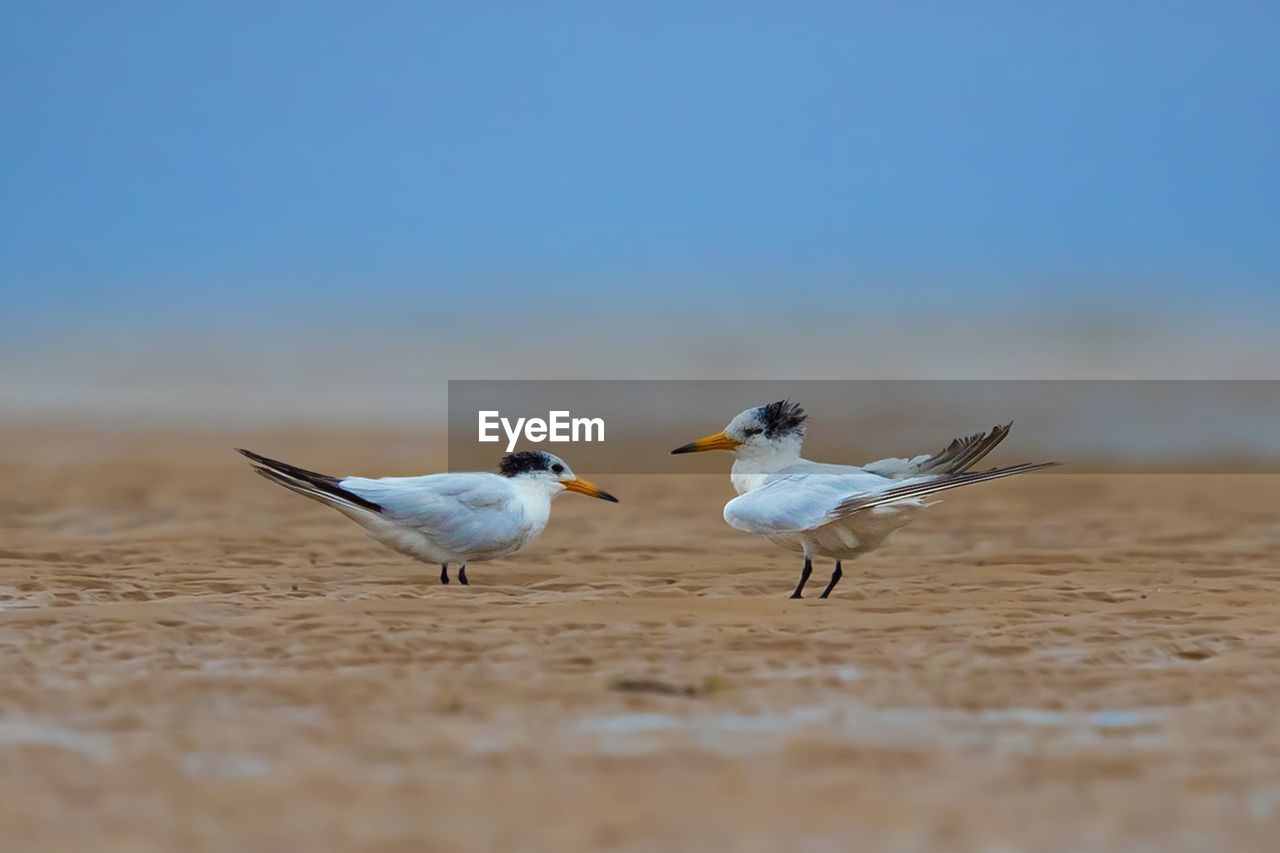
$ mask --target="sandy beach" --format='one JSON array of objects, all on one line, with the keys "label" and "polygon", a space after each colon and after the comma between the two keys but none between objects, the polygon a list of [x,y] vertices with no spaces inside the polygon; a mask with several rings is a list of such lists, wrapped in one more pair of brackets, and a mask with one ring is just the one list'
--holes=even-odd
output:
[{"label": "sandy beach", "polygon": [[[728,477],[615,477],[599,483],[623,498],[617,506],[566,495],[542,538],[518,556],[470,568],[472,587],[439,586],[436,570],[378,548],[340,515],[258,480],[229,448],[238,443],[324,470],[399,473],[432,470],[445,456],[437,441],[406,433],[123,429],[91,432],[69,424],[7,425],[0,455],[0,650],[5,674],[0,732],[0,812],[9,850],[493,850],[1162,849],[1269,849],[1280,821],[1280,641],[1276,629],[1279,477],[1036,475],[956,493],[874,556],[851,566],[832,600],[787,601],[798,567],[791,555],[722,524]],[[816,568],[817,592],[831,567]]]},{"label": "sandy beach", "polygon": [[[8,80],[0,153],[0,853],[844,853],[1211,853],[1280,850],[1280,213],[1280,4],[373,4],[8,2],[0,6],[0,79]],[[864,524],[873,501],[940,500],[874,552],[846,562],[836,594],[822,601],[834,560],[816,560],[803,600],[792,600],[804,558],[726,524],[733,451],[740,483],[814,469],[803,461],[866,464],[821,481],[774,483],[729,511],[735,522],[822,554],[853,553],[890,524]],[[374,516],[382,541],[435,558],[470,559],[468,583],[374,543],[349,517],[286,489],[300,480],[338,501],[448,530],[421,537]],[[518,501],[473,480],[338,485],[303,471],[370,478],[498,469],[505,453],[544,451],[506,461]],[[475,560],[524,543],[557,497],[541,537],[493,563]],[[260,478],[236,448],[250,450],[276,481]]]}]

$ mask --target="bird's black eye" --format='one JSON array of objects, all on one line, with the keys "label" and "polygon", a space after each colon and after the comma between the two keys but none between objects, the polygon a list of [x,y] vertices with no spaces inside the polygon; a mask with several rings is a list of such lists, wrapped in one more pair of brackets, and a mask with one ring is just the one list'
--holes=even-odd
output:
[{"label": "bird's black eye", "polygon": [[563,464],[557,463],[552,465],[551,469],[554,473],[558,474],[562,474],[565,469]]},{"label": "bird's black eye", "polygon": [[749,437],[754,436],[760,434],[763,430],[760,428],[751,428],[744,430],[744,436]]}]

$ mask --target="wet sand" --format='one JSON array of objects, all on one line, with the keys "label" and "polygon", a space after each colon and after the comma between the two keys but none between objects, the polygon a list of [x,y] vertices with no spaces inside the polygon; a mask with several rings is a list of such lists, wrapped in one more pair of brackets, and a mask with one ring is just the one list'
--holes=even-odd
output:
[{"label": "wet sand", "polygon": [[338,514],[261,481],[228,448],[240,444],[321,470],[410,474],[443,463],[443,448],[412,434],[115,430],[27,424],[3,428],[0,501],[0,817],[8,850],[551,850],[1104,849],[1271,849],[1280,820],[1280,477],[1037,475],[953,494],[878,554],[852,565],[831,601],[816,600],[831,566],[819,564],[805,602],[786,600],[799,568],[792,556],[721,522],[728,477],[598,477],[624,501],[617,506],[570,495],[558,500],[548,532],[522,555],[470,568],[471,588],[438,585],[438,570],[381,550]]}]

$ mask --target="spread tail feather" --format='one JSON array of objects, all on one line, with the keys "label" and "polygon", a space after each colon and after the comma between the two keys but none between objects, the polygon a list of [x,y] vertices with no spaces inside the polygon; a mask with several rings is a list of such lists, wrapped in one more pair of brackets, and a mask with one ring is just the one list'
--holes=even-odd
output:
[{"label": "spread tail feather", "polygon": [[262,476],[290,490],[340,509],[345,508],[380,513],[382,508],[379,504],[368,500],[342,487],[340,479],[311,471],[266,457],[238,447],[236,451],[250,459],[256,472]]}]

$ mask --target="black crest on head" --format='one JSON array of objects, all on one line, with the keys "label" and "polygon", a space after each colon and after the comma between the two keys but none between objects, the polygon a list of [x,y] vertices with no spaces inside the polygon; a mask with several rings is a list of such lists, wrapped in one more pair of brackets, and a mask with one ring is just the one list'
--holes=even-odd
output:
[{"label": "black crest on head", "polygon": [[789,434],[799,429],[808,417],[800,405],[785,400],[781,400],[762,407],[761,414],[766,437],[772,438]]},{"label": "black crest on head", "polygon": [[511,477],[523,473],[549,470],[549,459],[543,452],[523,451],[504,456],[499,463],[499,471],[502,476]]}]

